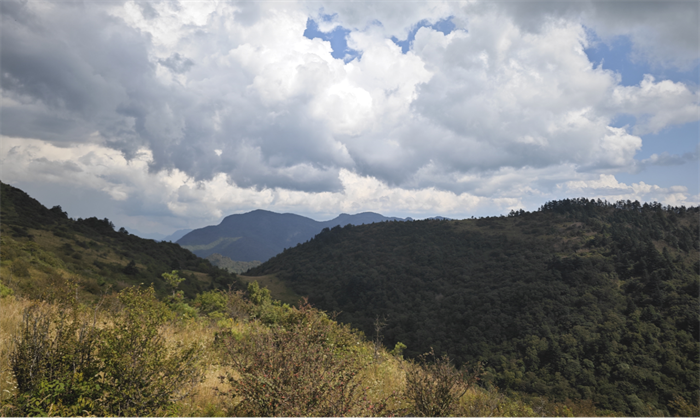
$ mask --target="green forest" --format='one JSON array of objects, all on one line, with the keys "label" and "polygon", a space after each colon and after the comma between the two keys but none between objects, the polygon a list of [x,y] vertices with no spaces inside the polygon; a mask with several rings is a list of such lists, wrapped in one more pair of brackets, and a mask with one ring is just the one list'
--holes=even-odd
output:
[{"label": "green forest", "polygon": [[246,274],[255,275],[274,274],[297,293],[308,296],[311,303],[325,310],[341,312],[337,318],[373,336],[377,319],[385,323],[381,330],[386,346],[405,343],[407,356],[413,358],[432,349],[453,359],[460,366],[483,362],[486,372],[481,382],[507,391],[543,395],[558,400],[573,399],[592,400],[598,407],[631,415],[648,415],[650,410],[669,415],[669,403],[679,395],[697,405],[700,401],[699,286],[698,208],[672,207],[628,201],[613,203],[583,199],[548,202],[535,212],[513,211],[507,216],[451,221],[434,220],[384,223],[328,229],[306,243],[287,250]]}]

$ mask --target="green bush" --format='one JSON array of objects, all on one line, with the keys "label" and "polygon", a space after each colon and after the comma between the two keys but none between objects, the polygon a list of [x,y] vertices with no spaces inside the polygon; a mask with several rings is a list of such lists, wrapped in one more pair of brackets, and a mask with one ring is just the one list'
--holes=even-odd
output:
[{"label": "green bush", "polygon": [[22,326],[14,342],[14,348],[10,355],[10,362],[17,381],[17,393],[16,398],[5,400],[6,406],[11,408],[11,415],[22,416],[63,415],[80,415],[95,408],[94,401],[98,399],[100,388],[93,378],[99,371],[99,365],[94,358],[96,348],[98,331],[94,326],[79,320],[77,307],[73,304],[69,306],[61,306],[55,311],[50,311],[41,305],[36,305],[24,311]]},{"label": "green bush", "polygon": [[178,397],[185,395],[202,378],[198,369],[199,354],[197,346],[168,348],[159,328],[172,316],[166,305],[156,299],[153,287],[145,289],[132,288],[126,289],[120,293],[119,298],[124,307],[115,320],[115,326],[102,332],[98,354],[103,363],[102,376],[99,381],[108,394],[103,401],[105,409],[98,414],[105,415],[152,415]]},{"label": "green bush", "polygon": [[25,278],[30,276],[29,268],[30,264],[26,260],[19,258],[21,259],[17,259],[13,262],[12,271],[13,274],[19,277],[23,277]]},{"label": "green bush", "polygon": [[14,295],[14,291],[10,288],[0,283],[0,298],[4,298],[9,296],[13,296]]},{"label": "green bush", "polygon": [[[121,307],[114,317],[114,324],[100,329],[95,324],[97,314],[88,316],[74,300],[66,299],[54,312],[34,306],[25,312],[21,330],[16,336],[10,362],[17,381],[17,395],[4,401],[3,409],[16,416],[42,416],[51,415],[74,416],[90,415],[113,416],[134,416],[153,415],[186,393],[201,377],[198,368],[199,351],[196,346],[184,347],[180,345],[169,347],[160,332],[162,324],[172,315],[167,307],[155,298],[155,292],[152,287],[145,289],[127,288],[118,295]],[[90,316],[92,321],[83,319]]]}]

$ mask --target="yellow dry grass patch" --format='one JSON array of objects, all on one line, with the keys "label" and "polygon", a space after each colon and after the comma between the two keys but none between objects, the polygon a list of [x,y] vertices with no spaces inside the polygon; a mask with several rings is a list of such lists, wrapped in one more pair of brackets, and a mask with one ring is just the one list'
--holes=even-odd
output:
[{"label": "yellow dry grass patch", "polygon": [[220,353],[214,346],[216,332],[228,329],[237,333],[250,332],[251,325],[229,319],[217,322],[206,318],[172,323],[164,327],[162,334],[168,343],[174,346],[179,343],[200,345],[201,355],[202,381],[185,397],[177,402],[167,411],[168,415],[181,416],[205,416],[209,417],[220,416],[227,416],[238,402],[228,391],[228,385],[222,382],[221,378],[227,375],[236,375],[232,369],[225,365]]},{"label": "yellow dry grass patch", "polygon": [[13,337],[19,331],[22,321],[23,311],[34,303],[27,300],[10,296],[11,297],[0,298],[0,312],[3,312],[0,316],[0,400],[5,399],[13,395],[16,389],[16,380],[12,372],[9,359],[13,344]]}]

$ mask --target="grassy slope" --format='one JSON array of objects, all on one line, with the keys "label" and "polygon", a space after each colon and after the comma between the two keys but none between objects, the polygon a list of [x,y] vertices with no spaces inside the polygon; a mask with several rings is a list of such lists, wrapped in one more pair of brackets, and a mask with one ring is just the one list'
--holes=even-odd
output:
[{"label": "grassy slope", "polygon": [[[271,318],[283,318],[282,312],[299,312],[268,301],[256,306],[234,293],[229,293],[229,308],[234,304],[236,313],[233,317],[226,315],[224,311],[192,319],[172,321],[162,327],[160,333],[171,348],[196,344],[199,348],[199,357],[203,378],[186,396],[160,411],[157,415],[170,416],[235,416],[246,411],[257,415],[254,410],[241,409],[241,398],[230,392],[231,386],[220,378],[228,375],[240,380],[239,371],[230,360],[229,347],[221,337],[229,335],[239,340],[255,335],[265,335],[277,327],[276,322],[269,322]],[[376,349],[374,343],[353,332],[351,353],[336,352],[341,358],[345,356],[361,369],[351,382],[360,389],[349,412],[349,416],[375,416],[369,405],[387,404],[387,411],[415,414],[413,400],[407,392],[406,373],[420,366],[389,353],[383,348]],[[472,386],[453,404],[454,414],[472,416],[609,416],[609,412],[596,410],[590,403],[578,402],[553,403],[543,398],[512,399],[494,388],[486,389]],[[56,305],[13,296],[0,298],[0,309],[3,313],[0,319],[0,400],[9,400],[18,391],[9,367],[8,357],[12,349],[12,341],[22,324],[22,313],[31,306],[38,306],[45,311],[56,311]],[[97,310],[97,323],[108,327],[111,320],[110,310]],[[348,332],[331,321],[329,337]],[[324,313],[311,310],[311,317],[326,321]],[[295,394],[291,387],[280,387],[281,393]],[[0,407],[0,417],[8,412]],[[88,309],[85,314],[92,318],[92,310]],[[267,347],[268,352],[279,348]],[[103,306],[110,305],[109,299]]]},{"label": "grassy slope", "polygon": [[[2,283],[27,296],[38,297],[51,288],[50,282],[61,278],[77,281],[87,297],[94,297],[99,294],[133,285],[153,283],[160,295],[169,291],[161,277],[161,273],[177,270],[187,279],[180,287],[190,299],[200,292],[216,288],[225,289],[230,285],[241,289],[241,284],[235,275],[212,265],[209,261],[200,258],[176,244],[143,239],[125,232],[114,231],[108,220],[95,218],[74,220],[68,218],[59,207],[49,210],[20,190],[2,183],[1,239],[2,263],[0,271]],[[135,268],[126,269],[132,261]]]},{"label": "grassy slope", "polygon": [[239,274],[244,273],[248,270],[252,268],[256,267],[263,263],[259,261],[235,261],[227,257],[217,253],[215,253],[206,257],[212,264],[225,269],[233,273]]},{"label": "grassy slope", "polygon": [[301,297],[293,291],[274,275],[255,276],[242,275],[238,277],[243,281],[247,283],[257,282],[261,285],[269,289],[272,297],[284,303],[292,305],[298,304],[301,299]]}]

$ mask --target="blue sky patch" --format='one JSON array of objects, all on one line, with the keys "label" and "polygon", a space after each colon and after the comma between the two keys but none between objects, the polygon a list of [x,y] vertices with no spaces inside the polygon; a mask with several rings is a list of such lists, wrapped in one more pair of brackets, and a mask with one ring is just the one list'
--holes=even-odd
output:
[{"label": "blue sky patch", "polygon": [[694,67],[687,71],[681,71],[675,68],[657,66],[643,59],[635,59],[631,39],[627,36],[619,36],[607,43],[601,41],[592,30],[586,30],[589,37],[593,39],[592,46],[584,50],[589,60],[597,68],[602,62],[602,68],[616,72],[621,75],[621,84],[625,86],[637,86],[643,79],[645,74],[651,74],[657,81],[666,80],[683,83],[690,86],[697,85],[700,78],[700,63],[696,63]]},{"label": "blue sky patch", "polygon": [[[306,29],[302,35],[309,39],[319,38],[325,41],[329,41],[331,45],[333,58],[342,59],[346,62],[348,62],[362,55],[360,52],[347,47],[347,36],[351,31],[340,26],[336,27],[333,31],[326,33],[319,30],[318,25],[314,20],[309,18],[307,21]],[[333,18],[331,16],[322,15],[322,20],[329,21]]]},{"label": "blue sky patch", "polygon": [[450,33],[455,29],[455,25],[452,21],[452,17],[447,17],[449,18],[439,20],[439,21],[432,25],[426,20],[422,20],[415,25],[409,32],[406,40],[399,40],[395,37],[390,38],[394,43],[402,48],[402,53],[406,54],[410,48],[410,46],[413,41],[418,30],[423,27],[429,27],[446,35]]},{"label": "blue sky patch", "polygon": [[649,158],[654,154],[661,155],[665,153],[676,156],[685,161],[681,164],[665,165],[648,165],[638,173],[630,173],[620,172],[616,174],[617,180],[629,184],[643,181],[648,184],[654,184],[664,188],[680,184],[688,186],[690,194],[699,194],[698,179],[700,171],[700,163],[697,158],[689,160],[685,157],[697,151],[698,138],[700,138],[700,120],[680,125],[671,126],[655,134],[642,135],[642,147],[635,156],[636,161],[642,161]]},{"label": "blue sky patch", "polygon": [[638,159],[648,158],[653,154],[660,154],[664,152],[681,155],[688,152],[693,152],[698,143],[698,138],[700,138],[700,121],[696,121],[680,125],[672,125],[662,130],[656,134],[649,134],[641,136],[643,143],[642,149],[634,156]]}]

